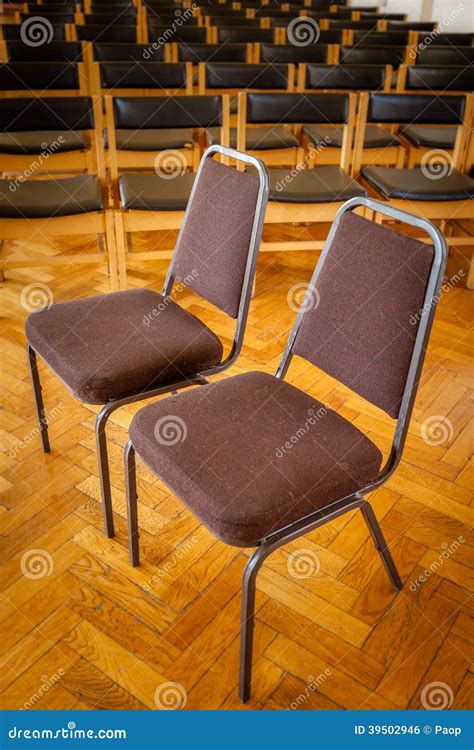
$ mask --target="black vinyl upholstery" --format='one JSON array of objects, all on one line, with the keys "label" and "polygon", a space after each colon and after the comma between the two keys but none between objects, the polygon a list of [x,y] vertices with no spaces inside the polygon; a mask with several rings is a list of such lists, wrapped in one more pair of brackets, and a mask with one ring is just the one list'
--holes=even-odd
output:
[{"label": "black vinyl upholstery", "polygon": [[283,93],[279,94],[265,93],[248,93],[247,98],[247,121],[254,124],[263,123],[342,123],[346,121],[348,115],[349,95],[345,94],[317,94]]},{"label": "black vinyl upholstery", "polygon": [[228,88],[235,89],[286,89],[288,82],[288,65],[249,64],[229,63],[206,63],[206,88],[224,89]]},{"label": "black vinyl upholstery", "polygon": [[440,201],[463,200],[474,198],[474,180],[467,175],[455,170],[445,176],[433,178],[426,169],[420,167],[400,169],[381,167],[367,167],[362,170],[363,177],[381,193],[387,198],[396,198],[427,201]]},{"label": "black vinyl upholstery", "polygon": [[204,96],[156,97],[114,97],[114,106],[115,126],[119,129],[137,129],[186,128],[222,126],[222,114],[221,97],[217,95],[202,95]]},{"label": "black vinyl upholstery", "polygon": [[33,98],[0,98],[0,132],[33,132],[38,130],[57,131],[71,130],[78,131],[92,129],[94,125],[91,97],[52,97],[47,99]]},{"label": "black vinyl upholstery", "polygon": [[[41,218],[72,215],[104,210],[101,186],[97,177],[90,175],[80,175],[63,179],[31,180],[15,183],[11,180],[0,180],[0,217],[7,218]],[[13,191],[12,184],[17,186]]]},{"label": "black vinyl upholstery", "polygon": [[186,208],[194,181],[195,175],[191,173],[180,174],[172,179],[166,179],[155,174],[123,173],[119,178],[119,188],[122,206],[128,210],[149,210],[180,211]]}]

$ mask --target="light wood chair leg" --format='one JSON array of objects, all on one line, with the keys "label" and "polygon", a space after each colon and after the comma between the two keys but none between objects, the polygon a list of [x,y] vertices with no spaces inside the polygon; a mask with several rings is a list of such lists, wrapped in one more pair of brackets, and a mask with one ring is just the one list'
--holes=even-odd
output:
[{"label": "light wood chair leg", "polygon": [[115,239],[117,259],[118,279],[119,289],[127,289],[126,248],[126,241],[122,215],[120,211],[114,211]]},{"label": "light wood chair leg", "polygon": [[120,284],[117,259],[116,239],[115,235],[114,216],[113,211],[105,211],[106,233],[106,238],[108,255],[108,259],[110,275],[110,282],[112,291],[116,291],[120,289]]}]

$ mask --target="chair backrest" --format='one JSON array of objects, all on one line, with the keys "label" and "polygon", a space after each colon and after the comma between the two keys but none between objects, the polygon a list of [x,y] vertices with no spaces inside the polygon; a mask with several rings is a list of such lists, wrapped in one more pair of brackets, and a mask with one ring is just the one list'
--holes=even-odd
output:
[{"label": "chair backrest", "polygon": [[168,97],[115,97],[113,104],[114,121],[116,129],[134,129],[205,128],[221,126],[223,122],[223,114],[222,97],[218,95],[209,95],[207,96]]},{"label": "chair backrest", "polygon": [[403,216],[402,212],[385,208],[382,204],[366,199],[355,199],[344,206],[338,214],[310,283],[306,300],[291,336],[291,353],[302,357],[336,379],[395,419],[409,411],[408,402],[413,403],[421,362],[413,362],[413,357],[422,361],[427,339],[426,322],[431,320],[446,260],[446,245],[437,229],[424,220],[412,216],[410,222],[418,226],[430,226],[430,236],[435,239],[435,247],[354,214],[347,206],[361,204],[380,205],[382,213]]},{"label": "chair backrest", "polygon": [[351,47],[342,45],[340,49],[339,63],[344,65],[348,64],[353,65],[361,64],[390,65],[395,68],[406,61],[407,49],[404,45],[400,47],[395,45],[379,46],[355,46]]},{"label": "chair backrest", "polygon": [[225,62],[246,63],[248,58],[248,48],[246,43],[231,43],[223,45],[208,44],[202,43],[179,43],[177,53],[179,62],[189,62],[196,64],[209,61],[216,62]]},{"label": "chair backrest", "polygon": [[341,20],[333,19],[329,20],[329,27],[330,29],[369,30],[377,30],[378,18],[373,19],[365,19],[356,21],[348,20]]},{"label": "chair backrest", "polygon": [[101,26],[112,25],[135,25],[137,17],[136,9],[132,10],[128,9],[115,13],[106,12],[96,13],[84,14],[84,21],[85,25],[97,25]]},{"label": "chair backrest", "polygon": [[[46,10],[41,10],[41,14],[37,12],[29,13],[21,13],[20,17],[22,24],[27,24],[30,22],[34,22],[38,20],[38,18],[45,18],[49,23],[60,24],[67,24],[74,23],[74,12],[69,13],[65,12],[59,13]],[[38,7],[43,8],[43,5]]]},{"label": "chair backrest", "polygon": [[41,35],[38,37],[38,32],[34,32],[33,22],[30,27],[23,24],[4,24],[1,29],[4,40],[29,40],[38,41],[38,38],[50,39],[52,41],[66,41],[66,28],[65,24],[50,22],[47,26],[43,23],[38,27]]},{"label": "chair backrest", "polygon": [[40,91],[46,93],[57,90],[80,90],[82,81],[81,80],[79,65],[74,63],[30,62],[19,62],[0,65],[0,90],[7,91],[19,91],[23,90],[32,91]]},{"label": "chair backrest", "polygon": [[76,25],[75,28],[77,39],[81,41],[102,42],[124,42],[138,43],[138,27],[135,25],[123,25],[119,24],[113,25],[91,25]]},{"label": "chair backrest", "polygon": [[367,111],[367,122],[377,123],[422,124],[439,124],[462,125],[464,117],[466,104],[466,96],[446,95],[407,94],[399,93],[376,93],[367,95],[368,106]]},{"label": "chair backrest", "polygon": [[474,33],[443,33],[433,32],[429,33],[420,31],[418,35],[418,44],[433,45],[437,47],[446,45],[458,47],[472,46],[474,41]]},{"label": "chair backrest", "polygon": [[291,63],[295,64],[308,62],[321,63],[327,62],[330,47],[326,44],[315,44],[302,47],[298,47],[290,44],[282,44],[282,45],[262,43],[260,46],[260,62],[283,64],[286,63]]},{"label": "chair backrest", "polygon": [[273,43],[275,40],[275,31],[271,29],[253,28],[249,29],[237,27],[228,27],[220,26],[217,30],[217,43],[234,42],[262,42]]},{"label": "chair backrest", "polygon": [[75,131],[81,131],[94,129],[94,103],[92,97],[53,97],[46,100],[39,98],[0,98],[0,132],[62,131],[70,130]]},{"label": "chair backrest", "polygon": [[157,40],[161,44],[170,42],[207,43],[208,28],[202,27],[172,27],[148,22],[148,37],[150,42]]},{"label": "chair backrest", "polygon": [[95,42],[92,46],[93,60],[101,62],[120,62],[130,60],[138,62],[150,61],[161,62],[164,60],[164,47],[157,45],[156,48],[146,44],[118,43]]},{"label": "chair backrest", "polygon": [[350,115],[351,95],[339,93],[315,94],[289,93],[274,94],[270,93],[246,93],[246,118],[248,123],[255,124],[269,123],[330,124],[346,124]]},{"label": "chair backrest", "polygon": [[261,28],[261,23],[260,19],[252,19],[242,16],[223,17],[218,15],[205,15],[206,21],[208,26],[221,26],[225,21],[225,25],[232,28],[237,27]]},{"label": "chair backrest", "polygon": [[[177,243],[165,288],[169,289],[171,278],[180,281],[234,319],[242,316],[243,293],[248,309],[249,295],[263,223],[263,219],[268,192],[268,175],[262,162],[246,156],[246,161],[257,166],[259,176],[235,169],[213,160],[209,155],[222,149],[212,147],[204,155],[193,188]],[[239,156],[238,152],[226,150],[228,154]]]},{"label": "chair backrest", "polygon": [[406,46],[409,41],[409,31],[395,31],[391,32],[387,31],[354,31],[353,44],[357,45],[361,44],[365,46],[397,45],[400,47]]},{"label": "chair backrest", "polygon": [[456,47],[449,45],[439,47],[431,46],[418,50],[416,60],[417,64],[437,66],[468,66],[474,62],[474,47]]},{"label": "chair backrest", "polygon": [[204,87],[209,90],[216,89],[224,90],[229,89],[286,90],[291,84],[292,79],[290,65],[280,65],[225,63],[207,63],[200,66],[204,76]]},{"label": "chair backrest", "polygon": [[387,23],[387,30],[396,30],[429,31],[433,31],[437,26],[437,22],[419,21],[421,22],[388,20]]},{"label": "chair backrest", "polygon": [[149,90],[158,89],[164,91],[180,91],[184,94],[191,90],[191,75],[192,71],[187,69],[186,64],[182,63],[146,62],[125,61],[121,62],[103,62],[99,64],[101,89],[113,94],[113,89],[142,89]]},{"label": "chair backrest", "polygon": [[18,62],[82,62],[82,51],[80,42],[68,42],[54,41],[48,44],[33,47],[21,41],[9,41],[7,44],[7,53],[9,62],[15,63]]},{"label": "chair backrest", "polygon": [[309,64],[300,67],[300,89],[324,89],[361,90],[383,90],[390,82],[390,76],[391,70],[390,66],[364,65],[324,65]]},{"label": "chair backrest", "polygon": [[474,72],[469,67],[463,66],[431,67],[433,66],[411,65],[413,66],[401,66],[397,83],[397,90],[402,91],[412,91],[443,92],[451,90],[456,91],[464,91],[468,92],[474,90]]}]

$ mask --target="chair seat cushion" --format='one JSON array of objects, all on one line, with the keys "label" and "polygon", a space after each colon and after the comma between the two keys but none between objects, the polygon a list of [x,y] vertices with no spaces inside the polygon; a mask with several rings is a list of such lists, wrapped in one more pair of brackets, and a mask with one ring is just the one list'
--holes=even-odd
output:
[{"label": "chair seat cushion", "polygon": [[440,148],[453,149],[456,137],[456,127],[444,126],[439,126],[433,127],[414,124],[416,125],[409,125],[401,129],[401,133],[414,145],[418,147]]},{"label": "chair seat cushion", "polygon": [[[250,372],[219,381],[146,406],[135,415],[130,428],[131,441],[141,458],[215,535],[229,544],[251,546],[270,533],[361,489],[377,476],[382,458],[378,448],[349,422],[310,396],[282,380],[261,372]],[[174,424],[173,440],[166,436]]]},{"label": "chair seat cushion", "polygon": [[[300,145],[298,140],[288,127],[282,125],[253,127],[246,129],[246,150],[268,150],[275,149],[296,148]],[[220,143],[220,128],[209,128],[207,131],[208,144],[212,145]],[[230,128],[230,144],[231,148],[237,148],[237,128]]]},{"label": "chair seat cushion", "polygon": [[[321,146],[325,145],[339,148],[342,146],[343,134],[343,127],[308,125],[303,127],[302,132],[316,145]],[[398,146],[400,142],[398,138],[386,129],[376,125],[368,125],[365,132],[364,143],[364,148],[382,148],[390,146]]]},{"label": "chair seat cushion", "polygon": [[428,169],[420,168],[406,168],[402,169],[382,167],[367,167],[362,170],[362,176],[387,198],[397,198],[417,200],[436,201],[462,200],[474,198],[474,180],[467,175],[455,170],[441,177],[438,172],[433,169],[433,174],[428,173]]},{"label": "chair seat cushion", "polygon": [[269,200],[278,202],[295,203],[317,203],[343,201],[353,197],[366,196],[366,190],[354,180],[344,171],[336,166],[321,166],[311,169],[296,170],[298,169],[269,168],[270,186]]},{"label": "chair seat cushion", "polygon": [[29,343],[54,371],[78,399],[89,403],[105,403],[111,399],[152,386],[169,383],[218,364],[222,356],[222,346],[218,338],[202,322],[170,300],[151,290],[137,289],[112,293],[54,305],[50,308],[31,314],[27,319],[26,332]]},{"label": "chair seat cushion", "polygon": [[185,210],[187,205],[194,180],[195,174],[187,172],[173,177],[161,177],[155,174],[123,173],[119,178],[119,188],[122,205],[125,209],[142,210],[155,210],[174,211]]},{"label": "chair seat cushion", "polygon": [[[177,128],[175,129],[150,129],[130,130],[118,129],[116,132],[116,138],[117,148],[121,150],[141,151],[154,150],[179,149],[183,148],[192,149],[194,144],[194,138],[191,130],[184,128]],[[105,147],[108,147],[107,139],[105,139]]]},{"label": "chair seat cushion", "polygon": [[39,154],[44,152],[53,154],[85,149],[87,145],[83,132],[78,131],[34,131],[30,132],[8,132],[0,133],[0,152],[11,154]]},{"label": "chair seat cushion", "polygon": [[97,177],[88,175],[82,175],[63,179],[33,180],[28,179],[23,182],[16,180],[0,180],[0,216],[6,218],[35,218],[71,215],[103,210],[103,200],[101,186]]}]

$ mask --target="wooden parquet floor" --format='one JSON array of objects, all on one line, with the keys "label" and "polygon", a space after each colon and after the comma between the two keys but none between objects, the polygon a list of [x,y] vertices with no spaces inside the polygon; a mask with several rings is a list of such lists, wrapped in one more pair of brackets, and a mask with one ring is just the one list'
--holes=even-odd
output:
[{"label": "wooden parquet floor", "polygon": [[[236,697],[241,574],[249,551],[227,547],[215,540],[173,496],[140,465],[139,482],[142,565],[131,569],[127,555],[122,449],[134,407],[114,412],[108,429],[117,537],[109,541],[103,534],[93,427],[95,408],[80,405],[42,364],[41,370],[46,408],[51,416],[52,453],[44,455],[40,448],[24,352],[24,290],[29,284],[46,285],[58,302],[109,290],[104,268],[78,267],[9,270],[2,291],[2,491],[2,620],[0,686],[2,708],[81,709],[154,709],[174,700],[190,709],[243,708]],[[474,468],[471,455],[474,378],[472,353],[473,293],[466,291],[462,280],[442,294],[403,462],[391,481],[370,497],[406,586],[394,594],[360,516],[351,514],[281,549],[268,559],[258,577],[254,683],[249,709],[422,708],[439,699],[446,707],[467,708],[472,695],[474,537],[471,532]],[[295,315],[286,301],[289,289],[309,280],[316,256],[310,253],[264,254],[259,260],[257,283],[243,353],[233,373],[256,368],[274,373]],[[393,426],[390,419],[306,363],[294,361],[288,379],[331,406],[364,431],[386,452]],[[229,347],[232,323],[187,292],[179,301],[213,327]],[[134,266],[128,285],[162,288],[166,262]],[[87,241],[63,239],[56,244],[63,253],[80,251]],[[136,249],[157,248],[157,234],[135,237]],[[448,278],[466,268],[465,259],[455,254],[449,259]],[[291,553],[301,556],[298,575],[289,575]],[[54,246],[35,245],[34,252],[55,253]],[[314,566],[310,576],[303,569],[308,562]]]}]

